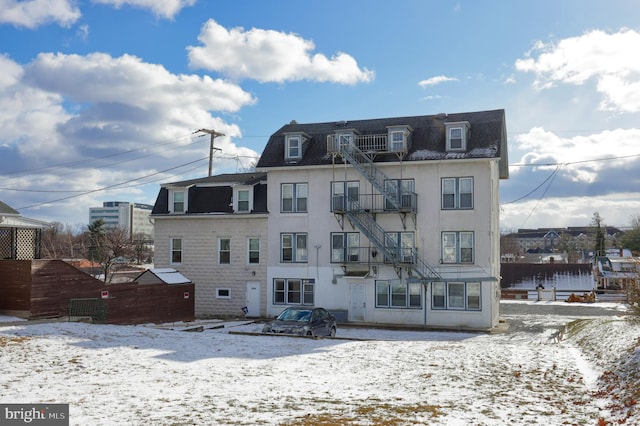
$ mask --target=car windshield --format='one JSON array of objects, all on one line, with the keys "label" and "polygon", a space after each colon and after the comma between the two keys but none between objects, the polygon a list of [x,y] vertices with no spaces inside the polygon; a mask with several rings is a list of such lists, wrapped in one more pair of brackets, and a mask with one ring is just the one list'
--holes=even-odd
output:
[{"label": "car windshield", "polygon": [[294,321],[309,322],[311,318],[312,312],[309,310],[295,310],[289,309],[282,312],[278,317],[279,320],[288,321]]}]

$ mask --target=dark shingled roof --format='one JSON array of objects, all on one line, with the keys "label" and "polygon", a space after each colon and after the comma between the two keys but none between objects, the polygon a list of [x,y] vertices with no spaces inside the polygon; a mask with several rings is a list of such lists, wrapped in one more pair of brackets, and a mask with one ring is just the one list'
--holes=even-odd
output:
[{"label": "dark shingled roof", "polygon": [[209,183],[212,184],[230,184],[253,185],[263,180],[266,180],[266,173],[262,172],[252,172],[248,173],[235,173],[223,174],[207,177],[183,181],[164,184],[162,186],[166,187],[170,186],[187,187],[193,185],[200,185]]},{"label": "dark shingled roof", "polygon": [[[361,135],[387,133],[387,126],[398,126],[407,125],[413,128],[411,148],[402,161],[437,160],[472,158],[500,158],[500,178],[508,178],[508,166],[506,125],[504,109],[489,111],[405,117],[359,120],[352,121],[302,124],[293,122],[282,127],[271,136],[256,167],[262,169],[273,167],[292,167],[331,164],[333,159],[327,154],[326,145],[327,136],[344,129],[355,129]],[[445,122],[470,122],[470,129],[466,152],[446,152]],[[285,161],[285,133],[303,132],[310,137],[306,144],[303,157],[295,162]],[[399,161],[395,154],[376,155],[374,162],[384,162]]]},{"label": "dark shingled roof", "polygon": [[260,183],[266,181],[266,173],[254,172],[250,173],[224,174],[172,183],[163,184],[159,192],[152,211],[152,215],[164,215],[169,214],[169,188],[175,187],[188,189],[188,210],[184,215],[197,214],[222,213],[233,213],[232,203],[233,185],[237,184],[249,186],[253,186],[254,200],[252,213],[263,213],[267,211],[267,201],[266,183]]}]

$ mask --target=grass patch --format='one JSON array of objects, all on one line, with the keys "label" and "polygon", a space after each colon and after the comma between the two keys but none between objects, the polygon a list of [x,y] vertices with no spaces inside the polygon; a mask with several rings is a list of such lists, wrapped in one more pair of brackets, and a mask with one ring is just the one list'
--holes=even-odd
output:
[{"label": "grass patch", "polygon": [[304,424],[306,426],[332,426],[338,424],[374,424],[378,426],[396,426],[410,424],[423,424],[425,418],[437,418],[441,413],[441,407],[424,403],[412,404],[373,403],[370,399],[365,405],[361,405],[357,407],[349,412],[337,413],[316,413],[299,416],[290,421],[282,423],[283,426]]}]

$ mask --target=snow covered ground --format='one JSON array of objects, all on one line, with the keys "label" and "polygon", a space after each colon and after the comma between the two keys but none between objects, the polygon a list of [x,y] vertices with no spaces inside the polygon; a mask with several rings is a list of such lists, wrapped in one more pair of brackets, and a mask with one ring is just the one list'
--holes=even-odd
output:
[{"label": "snow covered ground", "polygon": [[561,302],[505,301],[510,308],[504,318],[512,326],[504,333],[485,334],[479,333],[386,330],[370,328],[338,328],[338,339],[314,339],[242,334],[261,331],[261,324],[238,322],[202,322],[203,332],[184,332],[182,324],[155,326],[123,326],[76,323],[17,324],[6,322],[15,318],[0,317],[0,403],[68,403],[71,425],[215,425],[336,424],[373,425],[429,424],[434,425],[518,425],[605,424],[624,420],[629,424],[640,424],[640,413],[634,411],[638,382],[640,324],[625,314],[622,305],[582,304],[585,314],[596,306],[609,308],[609,316],[535,314],[535,306],[566,305]]}]

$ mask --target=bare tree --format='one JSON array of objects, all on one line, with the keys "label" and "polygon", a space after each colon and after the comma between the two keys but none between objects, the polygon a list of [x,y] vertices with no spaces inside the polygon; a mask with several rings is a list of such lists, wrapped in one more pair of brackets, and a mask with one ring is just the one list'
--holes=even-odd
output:
[{"label": "bare tree", "polygon": [[106,283],[110,283],[117,268],[118,262],[121,259],[126,262],[133,254],[133,245],[130,239],[128,228],[119,226],[105,227],[102,219],[98,219],[88,226],[88,231],[90,243],[88,253],[89,259],[101,265],[103,280]]}]

